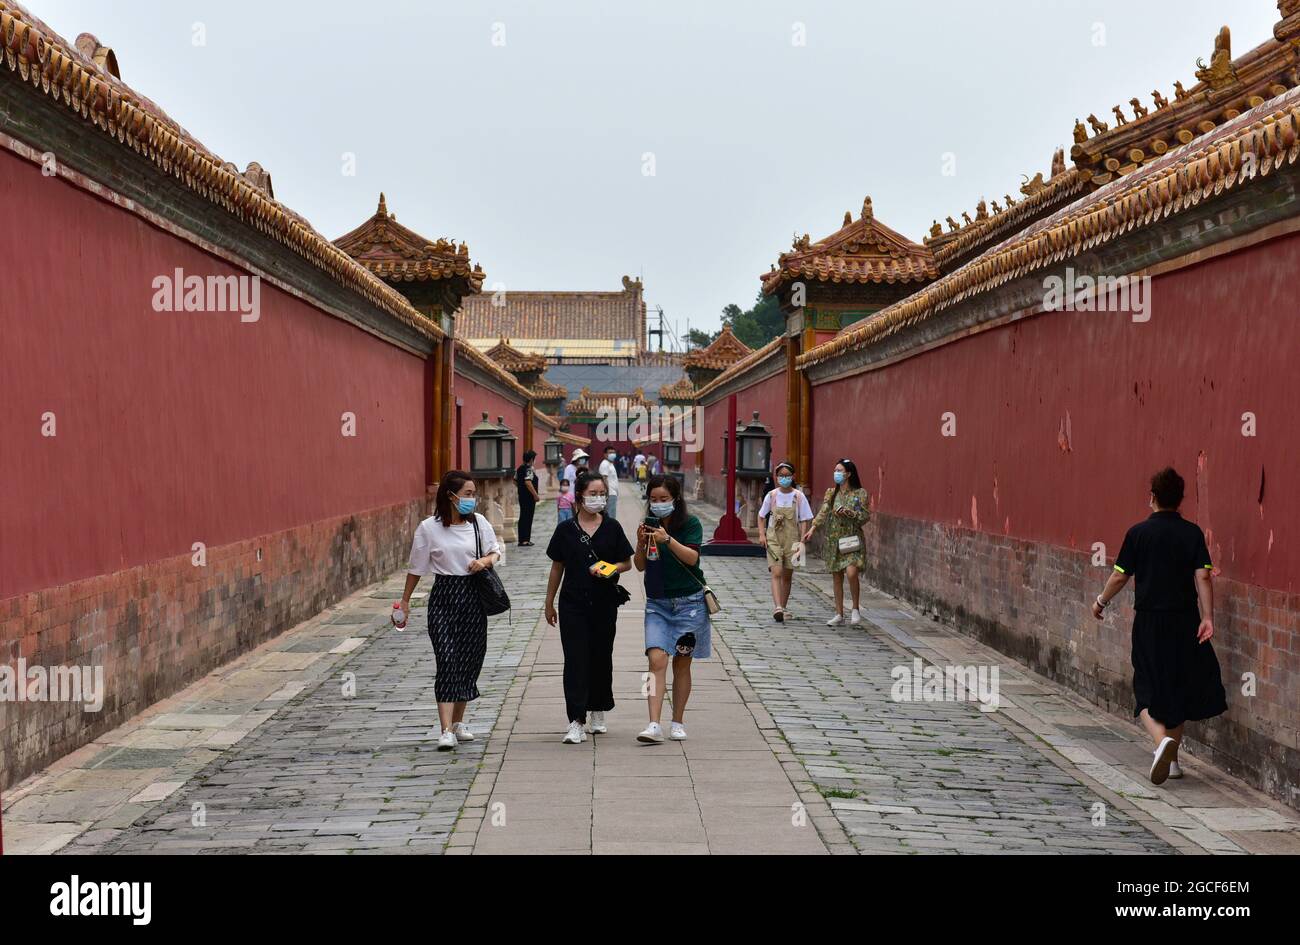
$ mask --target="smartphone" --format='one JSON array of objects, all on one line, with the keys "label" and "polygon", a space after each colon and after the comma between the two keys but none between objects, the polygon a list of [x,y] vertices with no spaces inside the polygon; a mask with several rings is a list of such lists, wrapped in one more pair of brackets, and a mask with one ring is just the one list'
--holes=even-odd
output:
[{"label": "smartphone", "polygon": [[648,527],[654,529],[658,529],[662,524],[660,520],[654,517],[646,517],[643,523]]},{"label": "smartphone", "polygon": [[603,561],[598,561],[595,567],[597,572],[604,577],[610,577],[617,573],[617,565]]}]

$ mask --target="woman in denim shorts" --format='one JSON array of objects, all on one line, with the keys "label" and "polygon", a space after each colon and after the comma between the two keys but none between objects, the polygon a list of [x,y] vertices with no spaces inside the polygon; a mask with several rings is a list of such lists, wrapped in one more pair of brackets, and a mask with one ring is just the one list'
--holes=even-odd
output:
[{"label": "woman in denim shorts", "polygon": [[659,474],[647,480],[647,493],[650,514],[638,530],[634,566],[646,575],[645,647],[653,680],[648,697],[649,726],[637,736],[639,741],[654,744],[663,743],[664,737],[660,722],[670,654],[673,668],[673,715],[669,737],[679,741],[688,737],[682,721],[691,689],[691,660],[711,656],[711,626],[704,598],[705,579],[699,566],[702,525],[695,516],[688,514],[678,478]]}]

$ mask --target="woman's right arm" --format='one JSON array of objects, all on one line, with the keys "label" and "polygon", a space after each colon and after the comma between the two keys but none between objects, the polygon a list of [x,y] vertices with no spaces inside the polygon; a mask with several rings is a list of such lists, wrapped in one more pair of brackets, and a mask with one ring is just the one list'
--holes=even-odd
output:
[{"label": "woman's right arm", "polygon": [[560,585],[564,567],[563,562],[553,561],[548,578],[545,602],[545,616],[549,625],[555,626],[558,620],[558,616],[554,604],[555,597]]},{"label": "woman's right arm", "polygon": [[633,561],[636,570],[644,572],[646,568],[646,557],[648,546],[648,537],[646,533],[644,524],[638,526],[637,539]]},{"label": "woman's right arm", "polygon": [[809,524],[803,536],[805,541],[825,522],[832,502],[832,491],[828,490],[818,511]]},{"label": "woman's right arm", "polygon": [[421,577],[428,571],[430,555],[430,550],[425,529],[421,526],[417,526],[413,539],[408,564],[408,571],[403,596],[401,602],[403,611],[409,614],[410,599]]},{"label": "woman's right arm", "polygon": [[421,575],[408,573],[406,577],[406,581],[401,603],[403,612],[409,614],[411,597],[419,582]]}]

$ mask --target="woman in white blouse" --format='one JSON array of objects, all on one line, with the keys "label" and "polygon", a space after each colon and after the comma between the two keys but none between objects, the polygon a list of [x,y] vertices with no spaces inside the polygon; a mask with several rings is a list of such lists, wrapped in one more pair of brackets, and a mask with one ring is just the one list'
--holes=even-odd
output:
[{"label": "woman in white blouse", "polygon": [[487,620],[471,576],[500,562],[503,554],[493,529],[487,519],[474,511],[477,501],[475,484],[467,473],[454,470],[445,474],[437,489],[434,515],[421,522],[414,535],[402,603],[402,613],[409,613],[410,598],[422,576],[433,573],[435,582],[428,599],[428,630],[436,656],[435,694],[441,726],[438,750],[453,750],[459,742],[475,739],[463,720],[467,702],[479,698],[477,682],[486,654]]}]

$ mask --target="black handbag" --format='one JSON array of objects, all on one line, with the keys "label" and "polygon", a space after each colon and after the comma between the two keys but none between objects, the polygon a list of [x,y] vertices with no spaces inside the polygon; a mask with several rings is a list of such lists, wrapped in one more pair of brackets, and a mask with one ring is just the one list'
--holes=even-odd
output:
[{"label": "black handbag", "polygon": [[[494,567],[483,569],[471,575],[478,598],[487,616],[498,615],[510,609],[511,603],[507,593]],[[483,557],[480,532],[476,513],[471,513],[476,542],[477,558]]]}]

